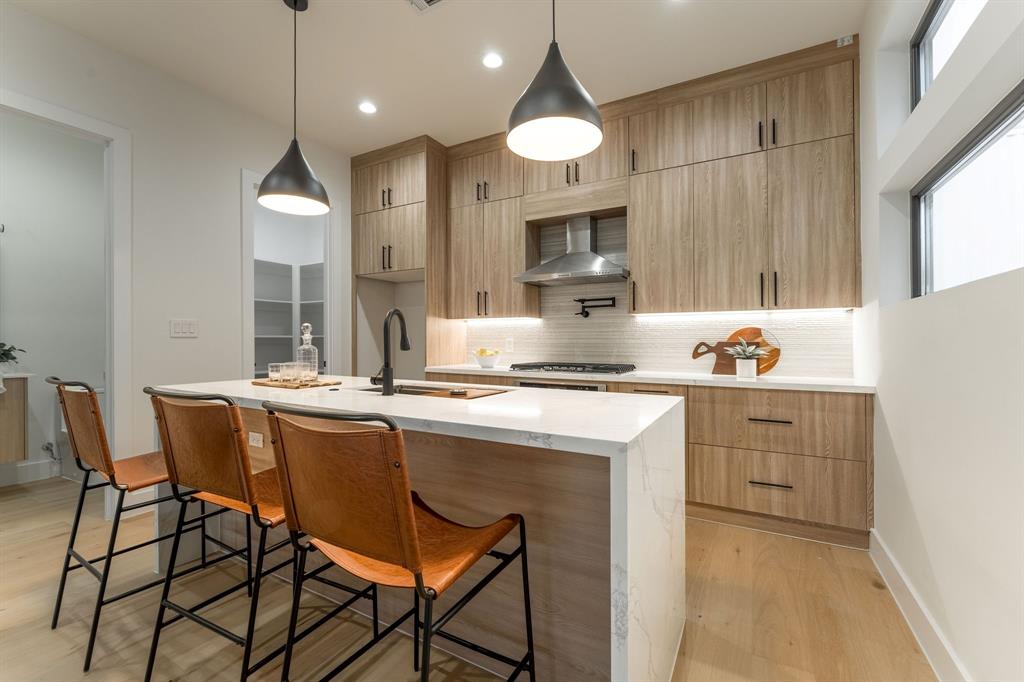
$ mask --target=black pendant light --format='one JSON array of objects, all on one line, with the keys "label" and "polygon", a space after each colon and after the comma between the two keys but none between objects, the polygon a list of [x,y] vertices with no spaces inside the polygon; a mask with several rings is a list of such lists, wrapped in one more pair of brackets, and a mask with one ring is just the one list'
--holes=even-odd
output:
[{"label": "black pendant light", "polygon": [[529,159],[544,161],[562,161],[582,156],[598,148],[603,138],[602,119],[595,102],[564,61],[555,38],[555,0],[552,0],[552,39],[547,55],[536,76],[520,97],[513,109],[508,123],[507,144],[514,153]]},{"label": "black pendant light", "polygon": [[308,0],[284,0],[285,4],[293,11],[293,138],[285,154],[261,182],[258,192],[257,199],[262,206],[279,212],[297,215],[321,215],[330,211],[330,203],[327,193],[306,160],[300,149],[296,134],[297,94],[297,13],[308,9]]}]

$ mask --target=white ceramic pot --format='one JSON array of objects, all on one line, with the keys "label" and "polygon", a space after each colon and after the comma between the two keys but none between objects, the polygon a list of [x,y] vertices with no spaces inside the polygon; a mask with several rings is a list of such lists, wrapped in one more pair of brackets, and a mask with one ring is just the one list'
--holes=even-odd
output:
[{"label": "white ceramic pot", "polygon": [[757,378],[757,359],[736,359],[736,376],[742,378]]},{"label": "white ceramic pot", "polygon": [[493,368],[497,362],[498,354],[486,356],[474,355],[475,358],[478,364],[481,368]]}]

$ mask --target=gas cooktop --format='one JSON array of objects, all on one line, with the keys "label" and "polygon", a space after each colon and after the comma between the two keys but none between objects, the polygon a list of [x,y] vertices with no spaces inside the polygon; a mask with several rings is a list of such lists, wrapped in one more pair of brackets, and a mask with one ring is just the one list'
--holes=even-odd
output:
[{"label": "gas cooktop", "polygon": [[594,363],[541,362],[533,363],[514,363],[509,367],[513,371],[522,371],[584,373],[613,374],[620,374],[635,371],[636,367],[632,364]]}]

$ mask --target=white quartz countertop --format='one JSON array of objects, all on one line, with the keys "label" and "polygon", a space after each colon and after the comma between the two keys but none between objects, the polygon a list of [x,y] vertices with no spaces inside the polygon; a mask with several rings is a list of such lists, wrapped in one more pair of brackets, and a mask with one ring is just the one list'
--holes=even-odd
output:
[{"label": "white quartz countertop", "polygon": [[620,374],[611,374],[563,372],[511,371],[508,366],[484,369],[472,364],[427,367],[425,372],[499,376],[507,376],[537,380],[571,380],[610,383],[619,382],[749,388],[861,393],[866,394],[875,394],[875,387],[849,378],[793,377],[765,375],[752,379],[692,372],[670,372],[642,370]]},{"label": "white quartz countertop", "polygon": [[[388,397],[357,389],[370,387],[369,379],[361,377],[334,376],[322,378],[342,381],[340,386],[293,390],[254,386],[249,379],[161,386],[166,389],[195,393],[214,393],[231,397],[243,407],[259,408],[264,400],[351,412],[370,412],[388,414],[404,429],[611,457],[622,452],[650,426],[674,408],[683,399],[669,396],[641,396],[608,392],[555,391],[544,389],[512,388],[504,393],[470,400],[400,394]],[[445,387],[451,384],[396,379],[396,383]]]},{"label": "white quartz countertop", "polygon": [[29,378],[35,376],[35,373],[19,372],[6,372],[0,371],[0,377],[7,379],[12,379]]}]

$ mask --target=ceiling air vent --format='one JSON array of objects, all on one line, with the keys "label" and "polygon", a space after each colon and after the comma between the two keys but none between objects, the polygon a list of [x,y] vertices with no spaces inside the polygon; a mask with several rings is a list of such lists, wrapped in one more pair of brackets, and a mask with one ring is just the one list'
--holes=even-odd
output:
[{"label": "ceiling air vent", "polygon": [[414,6],[418,11],[422,12],[427,10],[441,2],[441,0],[409,0],[410,4]]}]

